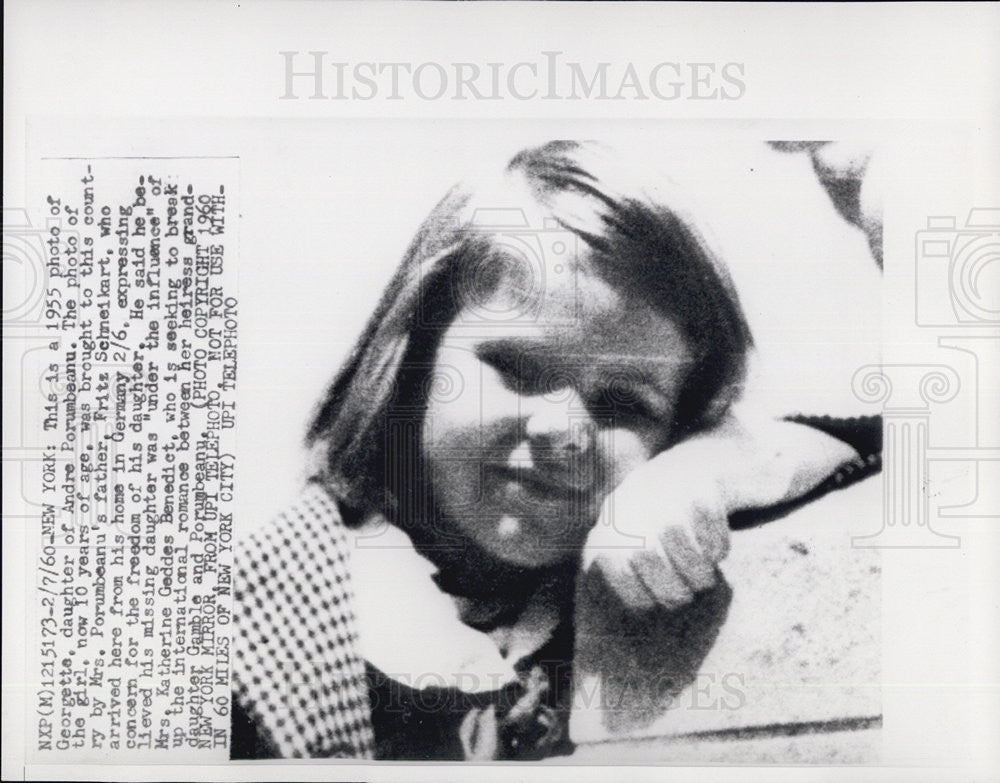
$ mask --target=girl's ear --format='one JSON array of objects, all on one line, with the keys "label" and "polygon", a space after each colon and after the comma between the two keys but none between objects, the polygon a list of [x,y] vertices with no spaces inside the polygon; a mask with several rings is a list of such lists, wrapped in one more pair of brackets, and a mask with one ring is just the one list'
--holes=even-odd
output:
[{"label": "girl's ear", "polygon": [[717,427],[735,408],[744,406],[745,375],[740,378],[725,384],[718,390],[711,400],[706,403],[697,419],[689,424],[680,435],[684,438]]},{"label": "girl's ear", "polygon": [[743,388],[742,383],[733,383],[725,385],[706,406],[703,416],[703,423],[705,428],[709,428],[715,425],[730,411],[733,406],[742,396]]}]

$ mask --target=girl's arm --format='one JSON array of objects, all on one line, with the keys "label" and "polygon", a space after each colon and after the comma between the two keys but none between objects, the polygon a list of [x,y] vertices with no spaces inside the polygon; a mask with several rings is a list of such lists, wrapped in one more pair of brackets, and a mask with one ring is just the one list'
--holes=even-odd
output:
[{"label": "girl's arm", "polygon": [[728,513],[770,506],[793,500],[812,490],[844,464],[857,457],[858,453],[848,444],[808,425],[758,416],[730,415],[715,429],[680,444],[679,448],[689,445],[692,459],[702,449],[702,459],[711,459],[714,453],[720,461],[717,482]]},{"label": "girl's arm", "polygon": [[856,451],[841,441],[806,425],[738,412],[729,414],[715,429],[684,441],[649,460],[627,476],[604,503],[598,523],[591,532],[584,553],[584,568],[598,570],[625,606],[644,610],[658,605],[674,609],[690,601],[694,594],[716,584],[716,564],[726,556],[729,546],[729,516],[734,512],[777,505],[801,497],[824,481],[842,465],[858,456]]}]

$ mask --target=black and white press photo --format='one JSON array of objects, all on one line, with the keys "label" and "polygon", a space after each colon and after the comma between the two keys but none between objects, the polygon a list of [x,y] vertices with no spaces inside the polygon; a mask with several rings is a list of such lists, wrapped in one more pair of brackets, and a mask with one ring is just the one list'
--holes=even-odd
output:
[{"label": "black and white press photo", "polygon": [[[233,757],[242,758],[330,757],[399,760],[538,760],[552,757],[679,760],[865,761],[878,757],[880,558],[860,539],[877,531],[881,507],[882,420],[851,388],[878,361],[881,248],[878,184],[864,180],[873,149],[849,143],[731,140],[723,163],[712,145],[665,130],[620,148],[599,141],[551,140],[525,147],[446,190],[419,224],[360,332],[314,403],[304,430],[304,481],[285,509],[241,539],[235,550]],[[732,215],[760,220],[751,244],[742,244]],[[779,282],[793,302],[758,298]],[[722,250],[708,237],[728,233],[731,246]],[[338,283],[326,269],[316,288]],[[471,158],[484,153],[483,145],[466,143]]]},{"label": "black and white press photo", "polygon": [[1000,217],[995,4],[427,2],[13,0],[5,5],[3,275],[3,780],[509,780],[814,779],[981,781],[997,778],[1000,441]]}]

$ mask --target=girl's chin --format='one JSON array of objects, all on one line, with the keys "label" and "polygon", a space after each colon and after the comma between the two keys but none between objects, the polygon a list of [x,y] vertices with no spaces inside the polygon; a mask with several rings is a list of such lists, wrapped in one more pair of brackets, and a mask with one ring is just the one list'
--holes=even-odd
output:
[{"label": "girl's chin", "polygon": [[585,536],[576,531],[571,532],[554,530],[553,520],[541,520],[512,515],[503,515],[495,525],[488,548],[497,557],[510,564],[528,567],[538,567],[551,565],[571,559],[582,550]]}]

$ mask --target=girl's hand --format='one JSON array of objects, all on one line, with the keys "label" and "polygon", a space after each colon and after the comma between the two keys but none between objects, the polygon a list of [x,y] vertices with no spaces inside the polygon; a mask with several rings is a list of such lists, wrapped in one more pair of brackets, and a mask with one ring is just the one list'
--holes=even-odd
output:
[{"label": "girl's hand", "polygon": [[689,602],[696,593],[714,586],[718,578],[717,566],[729,550],[728,516],[738,510],[767,507],[799,497],[815,487],[856,454],[848,445],[806,425],[765,418],[730,415],[713,431],[688,439],[656,456],[631,472],[604,501],[597,524],[585,542],[583,570],[597,571],[622,603],[630,609],[643,610],[659,606],[674,610]]},{"label": "girl's hand", "polygon": [[673,610],[687,604],[696,593],[714,586],[717,581],[717,566],[729,550],[728,506],[717,468],[732,457],[728,442],[683,443],[659,455],[632,471],[604,501],[597,524],[588,536],[584,551],[584,569],[599,571],[610,589],[627,608],[644,611],[659,606]]}]

